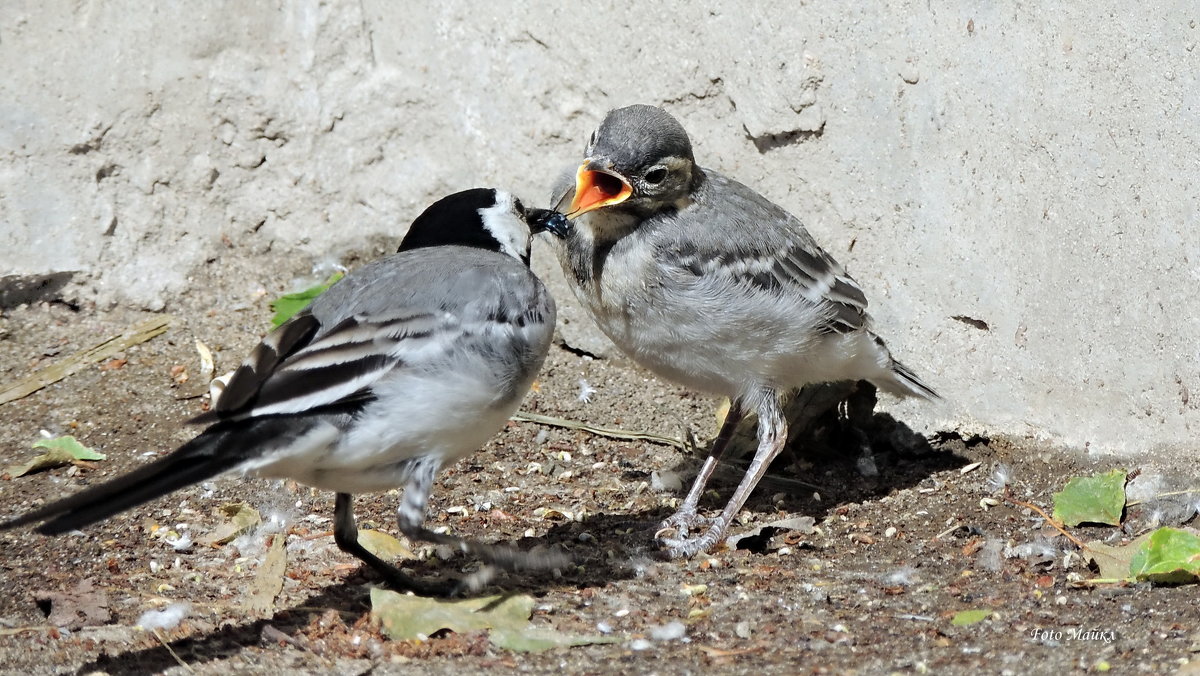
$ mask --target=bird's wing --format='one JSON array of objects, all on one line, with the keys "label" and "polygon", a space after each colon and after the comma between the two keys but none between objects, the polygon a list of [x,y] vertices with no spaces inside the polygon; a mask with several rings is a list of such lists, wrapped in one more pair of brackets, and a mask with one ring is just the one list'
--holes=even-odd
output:
[{"label": "bird's wing", "polygon": [[371,386],[392,369],[425,364],[452,349],[464,333],[474,333],[476,325],[521,319],[515,315],[530,309],[531,296],[522,281],[533,276],[518,263],[483,251],[482,256],[458,247],[456,253],[428,249],[397,254],[367,266],[333,286],[310,307],[267,335],[235,372],[213,410],[190,421],[196,423],[274,415],[294,415],[371,396]]},{"label": "bird's wing", "polygon": [[443,339],[456,328],[457,318],[446,312],[408,311],[383,316],[366,314],[351,315],[315,338],[320,326],[311,314],[299,315],[267,336],[234,373],[213,411],[193,419],[192,423],[210,423],[220,419],[297,414],[367,396],[370,385],[404,360],[406,353],[421,349],[425,343]]},{"label": "bird's wing", "polygon": [[824,329],[831,332],[847,332],[860,329],[868,323],[866,298],[861,289],[840,264],[821,248],[796,218],[743,185],[710,171],[706,185],[693,204],[675,217],[676,224],[703,222],[705,227],[673,228],[675,235],[662,237],[657,243],[658,260],[693,275],[725,278],[754,292],[799,297],[825,311],[827,319]]}]

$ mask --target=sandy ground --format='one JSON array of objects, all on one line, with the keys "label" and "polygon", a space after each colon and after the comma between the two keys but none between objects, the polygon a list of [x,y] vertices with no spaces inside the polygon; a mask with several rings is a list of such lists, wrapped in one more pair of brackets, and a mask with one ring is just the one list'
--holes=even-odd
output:
[{"label": "sandy ground", "polygon": [[[537,597],[534,624],[572,633],[612,632],[621,642],[522,655],[497,648],[482,634],[444,635],[422,642],[387,642],[369,623],[368,593],[379,577],[337,549],[327,532],[333,496],[293,484],[224,477],[135,509],[83,533],[48,539],[23,530],[0,533],[0,664],[4,673],[480,673],[511,670],[533,673],[1069,673],[1096,672],[1164,674],[1200,660],[1200,598],[1195,587],[1073,587],[1071,580],[1093,576],[1074,549],[1027,508],[1008,503],[995,483],[997,469],[1010,478],[1010,495],[1045,507],[1070,476],[1120,466],[1119,459],[1081,457],[1013,439],[964,439],[949,431],[926,441],[881,413],[868,428],[877,473],[872,473],[836,425],[783,456],[746,506],[738,532],[784,518],[813,517],[816,529],[783,532],[690,561],[663,561],[651,537],[657,521],[672,512],[699,463],[696,455],[668,445],[607,439],[582,431],[513,422],[482,450],[447,471],[435,490],[428,521],[470,537],[561,547],[579,562],[559,577],[507,575],[482,592],[516,591]],[[214,348],[218,370],[231,369],[268,325],[267,303],[290,277],[250,259],[198,271],[193,292],[167,309],[176,319],[168,333],[0,409],[0,440],[11,462],[27,457],[40,430],[73,435],[109,457],[89,468],[58,469],[0,482],[0,512],[7,515],[126,471],[186,440],[194,432],[180,423],[204,407],[195,338]],[[717,402],[655,379],[624,362],[591,359],[556,345],[525,411],[708,443],[715,431]],[[122,308],[76,307],[55,303],[11,309],[0,316],[0,382],[7,382],[115,334],[150,315]],[[164,527],[199,539],[222,523],[215,508],[241,500],[276,520],[288,539],[284,589],[265,613],[247,610],[247,596],[263,559],[265,535],[177,552],[160,534]],[[48,625],[42,592],[70,592],[86,579],[106,597],[109,617],[96,626],[59,630]],[[1152,459],[1140,467],[1148,495],[1197,484],[1196,469],[1156,465]],[[433,580],[459,576],[476,563],[417,548],[427,559],[404,563],[410,573]],[[396,494],[359,497],[359,523],[395,533]],[[1152,501],[1128,511],[1127,536],[1154,519],[1196,522],[1185,507]],[[141,613],[180,601],[190,604],[186,620],[156,635],[133,627]],[[703,506],[718,509],[740,476],[737,462],[722,467]],[[970,626],[953,626],[951,617],[965,609],[991,609],[991,617]],[[1120,537],[1114,528],[1080,528],[1082,539]],[[672,635],[671,622],[683,622],[683,636]],[[595,391],[581,401],[581,379]]]}]

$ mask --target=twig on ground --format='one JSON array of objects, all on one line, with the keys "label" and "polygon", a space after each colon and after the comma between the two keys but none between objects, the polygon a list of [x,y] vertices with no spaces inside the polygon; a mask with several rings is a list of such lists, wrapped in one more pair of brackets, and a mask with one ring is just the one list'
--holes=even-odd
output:
[{"label": "twig on ground", "polygon": [[190,673],[195,673],[193,669],[185,662],[180,657],[171,647],[158,629],[153,629],[152,632],[162,645],[181,667]]},{"label": "twig on ground", "polygon": [[1090,549],[1080,540],[1068,532],[1063,525],[1058,522],[1054,519],[1041,508],[1032,503],[1020,500],[1011,496],[1007,490],[1002,493],[1002,497],[1006,500],[1016,505],[1030,509],[1043,518],[1046,522],[1057,530],[1080,549],[1090,551]]},{"label": "twig on ground", "polygon": [[628,441],[643,440],[676,447],[682,450],[688,450],[688,444],[682,440],[651,433],[635,432],[613,428],[594,426],[581,422],[567,419],[524,412],[517,412],[510,419],[519,422],[527,422],[568,429],[582,430],[599,436]]},{"label": "twig on ground", "polygon": [[145,342],[166,331],[173,319],[170,315],[159,315],[138,323],[120,334],[91,347],[77,352],[6,386],[0,387],[0,405],[22,398],[71,375],[91,364],[102,360],[135,345]]}]

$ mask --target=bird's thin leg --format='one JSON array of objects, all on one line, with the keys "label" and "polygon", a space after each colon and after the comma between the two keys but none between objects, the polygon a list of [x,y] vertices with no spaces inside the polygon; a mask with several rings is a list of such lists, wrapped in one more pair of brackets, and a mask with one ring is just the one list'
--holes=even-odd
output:
[{"label": "bird's thin leg", "polygon": [[662,522],[656,535],[658,538],[673,532],[678,538],[686,538],[690,529],[705,522],[697,513],[698,505],[708,481],[728,446],[737,427],[745,414],[741,399],[733,399],[718,435],[711,445],[710,450],[684,501],[675,513]]},{"label": "bird's thin leg", "polygon": [[353,514],[353,495],[346,493],[337,493],[335,501],[334,524],[334,538],[339,549],[356,557],[380,573],[391,586],[399,589],[410,590],[423,595],[443,596],[449,594],[453,587],[446,585],[432,585],[413,579],[388,562],[384,561],[366,549],[358,540],[358,532]]},{"label": "bird's thin leg", "polygon": [[667,555],[673,558],[689,557],[713,547],[721,540],[727,528],[741,509],[754,489],[765,474],[772,461],[777,457],[785,445],[787,437],[787,424],[780,407],[779,398],[773,391],[767,396],[763,396],[757,407],[759,444],[755,455],[742,480],[720,515],[714,519],[706,532],[702,535],[691,539],[666,541]]},{"label": "bird's thin leg", "polygon": [[456,586],[455,591],[479,589],[493,577],[496,568],[511,572],[565,568],[570,562],[569,556],[556,552],[527,552],[505,545],[490,544],[443,533],[438,533],[424,527],[425,509],[436,474],[440,467],[437,463],[422,463],[415,467],[405,490],[403,499],[398,511],[398,523],[400,531],[411,541],[449,546],[467,554],[475,556],[488,565]]}]

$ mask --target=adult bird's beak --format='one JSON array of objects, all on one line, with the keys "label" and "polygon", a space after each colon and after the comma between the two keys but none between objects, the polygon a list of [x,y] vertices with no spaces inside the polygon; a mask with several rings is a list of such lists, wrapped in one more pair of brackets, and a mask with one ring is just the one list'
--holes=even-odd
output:
[{"label": "adult bird's beak", "polygon": [[582,164],[577,172],[575,194],[567,213],[569,217],[573,218],[592,210],[621,203],[630,197],[633,188],[626,179],[612,170],[600,167],[597,162],[589,158]]}]

